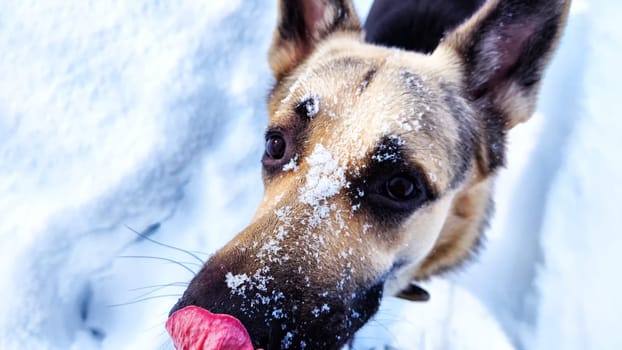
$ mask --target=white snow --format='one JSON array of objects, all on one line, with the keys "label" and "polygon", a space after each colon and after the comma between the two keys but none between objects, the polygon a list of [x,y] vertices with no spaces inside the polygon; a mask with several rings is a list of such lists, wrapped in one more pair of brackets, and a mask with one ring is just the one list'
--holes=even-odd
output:
[{"label": "white snow", "polygon": [[[163,326],[168,312],[193,274],[163,258],[176,260],[192,271],[248,223],[262,195],[259,159],[266,117],[264,97],[271,78],[265,59],[275,21],[276,2],[159,1],[147,0],[102,2],[7,0],[0,3],[0,254],[0,349],[138,349],[171,348]],[[618,223],[622,168],[618,151],[622,148],[619,88],[622,35],[616,16],[622,4],[603,0],[575,0],[568,30],[545,81],[537,116],[511,133],[508,164],[497,184],[497,210],[480,261],[445,280],[436,280],[426,286],[433,300],[419,305],[387,297],[375,319],[356,336],[355,349],[391,346],[402,349],[622,349],[622,312],[620,275],[622,240]],[[320,144],[307,161],[311,169],[300,197],[324,216],[329,209],[321,204],[346,186],[344,171],[336,156]],[[226,281],[233,291],[251,287],[260,292],[270,283],[269,271],[259,269],[252,276],[229,274]],[[269,259],[287,233],[287,209],[277,212],[284,229],[262,244]],[[166,243],[193,250],[190,255],[141,239],[126,226]],[[284,297],[278,293],[251,295],[251,302],[272,302]],[[403,128],[418,131],[425,122],[427,107],[421,104],[421,121]],[[358,0],[355,4],[365,12],[372,0]],[[310,235],[310,247],[320,247],[320,238]]]},{"label": "white snow", "polygon": [[332,153],[321,144],[316,144],[312,152],[307,158],[307,163],[309,167],[306,174],[306,180],[305,184],[299,191],[299,198],[300,202],[311,205],[315,208],[319,207],[322,201],[328,199],[337,194],[346,186],[345,167],[339,164],[339,159],[335,157]]},{"label": "white snow", "polygon": [[386,298],[377,314],[367,326],[361,330],[351,349],[386,349],[377,341],[384,338],[385,344],[389,344],[397,349],[448,349],[509,350],[514,349],[508,338],[504,334],[495,320],[474,296],[461,287],[442,280],[436,280],[433,284],[426,285],[426,289],[433,291],[431,300],[426,303],[405,302],[395,298]]},{"label": "white snow", "polygon": [[298,159],[298,155],[295,155],[288,163],[283,166],[282,170],[286,172],[289,171],[297,171],[298,169],[298,165],[297,163]]},{"label": "white snow", "polygon": [[292,332],[287,332],[285,338],[282,340],[281,345],[282,343],[282,348],[286,349],[290,348],[291,345],[292,347],[292,340],[293,336]]},{"label": "white snow", "polygon": [[250,281],[250,279],[247,274],[238,274],[234,275],[229,271],[225,276],[225,281],[228,288],[230,288],[232,293],[240,295],[245,295],[246,287],[244,284]]},{"label": "white snow", "polygon": [[306,115],[309,119],[313,118],[319,113],[320,109],[320,98],[317,94],[311,93],[307,93],[301,98],[299,103],[304,104]]}]

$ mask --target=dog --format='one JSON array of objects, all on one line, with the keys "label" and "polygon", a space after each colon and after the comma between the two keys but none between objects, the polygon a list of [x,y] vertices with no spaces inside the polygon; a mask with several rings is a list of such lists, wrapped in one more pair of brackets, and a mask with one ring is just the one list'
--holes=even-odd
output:
[{"label": "dog", "polygon": [[491,211],[493,180],[498,169],[504,165],[506,132],[531,116],[535,108],[540,82],[567,20],[571,0],[506,0],[468,1],[434,0],[407,1],[379,0],[372,6],[364,34],[351,0],[280,0],[278,20],[268,58],[275,82],[268,98],[269,122],[262,164],[265,195],[250,224],[205,263],[170,313],[191,305],[237,317],[249,331],[254,347],[266,349],[338,349],[351,342],[357,330],[375,314],[383,295],[397,295],[410,300],[427,300],[427,293],[415,283],[460,267],[476,255]]}]

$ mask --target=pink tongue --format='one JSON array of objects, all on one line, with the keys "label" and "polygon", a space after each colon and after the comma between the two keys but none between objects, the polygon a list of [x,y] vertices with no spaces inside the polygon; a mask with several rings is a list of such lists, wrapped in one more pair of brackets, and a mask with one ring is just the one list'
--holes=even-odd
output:
[{"label": "pink tongue", "polygon": [[166,328],[173,340],[174,345],[177,350],[226,350],[230,349],[253,350],[250,338],[246,330],[240,321],[232,316],[224,314],[214,314],[202,308],[195,306],[189,306],[175,312],[166,322]]}]

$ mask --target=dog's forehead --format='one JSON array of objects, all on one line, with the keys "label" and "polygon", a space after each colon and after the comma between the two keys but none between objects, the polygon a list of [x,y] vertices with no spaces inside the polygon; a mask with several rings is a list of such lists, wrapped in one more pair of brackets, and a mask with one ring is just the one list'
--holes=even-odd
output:
[{"label": "dog's forehead", "polygon": [[302,105],[308,119],[305,137],[307,156],[318,144],[328,151],[344,165],[353,168],[364,166],[379,144],[389,138],[410,150],[411,159],[424,168],[430,177],[441,185],[448,185],[451,175],[445,160],[449,159],[457,137],[458,128],[446,101],[447,75],[440,74],[427,56],[412,54],[397,50],[383,49],[365,45],[364,50],[359,46],[337,48],[331,47],[321,49],[314,55],[293,76],[282,82],[271,102],[271,124],[276,125],[289,125],[293,119],[300,118],[295,112]]}]

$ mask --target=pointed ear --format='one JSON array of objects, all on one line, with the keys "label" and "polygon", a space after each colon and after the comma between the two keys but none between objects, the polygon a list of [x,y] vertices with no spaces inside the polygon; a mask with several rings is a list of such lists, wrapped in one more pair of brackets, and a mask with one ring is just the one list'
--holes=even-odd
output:
[{"label": "pointed ear", "polygon": [[446,37],[439,49],[449,49],[457,53],[465,70],[465,82],[471,98],[479,103],[486,111],[503,118],[501,122],[506,130],[528,119],[534,112],[540,81],[565,25],[571,0],[489,0],[474,16]]},{"label": "pointed ear", "polygon": [[269,53],[269,63],[277,80],[288,73],[310,54],[318,43],[332,33],[339,31],[361,32],[360,23],[353,6],[350,0],[280,0],[279,9],[278,25],[275,31],[271,49]]}]

